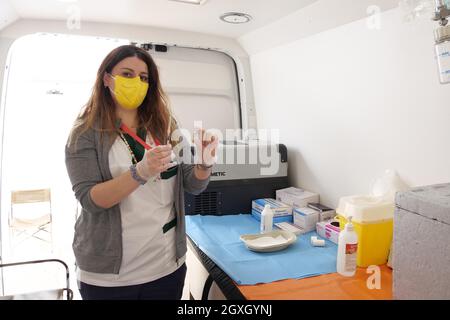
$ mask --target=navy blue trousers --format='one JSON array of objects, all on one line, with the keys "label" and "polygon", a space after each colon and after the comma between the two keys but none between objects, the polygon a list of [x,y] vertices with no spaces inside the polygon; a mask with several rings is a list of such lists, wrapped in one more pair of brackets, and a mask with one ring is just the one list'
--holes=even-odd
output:
[{"label": "navy blue trousers", "polygon": [[185,264],[184,264],[174,272],[164,277],[151,282],[138,285],[117,287],[105,287],[90,285],[79,281],[79,290],[83,300],[181,300],[187,268]]}]

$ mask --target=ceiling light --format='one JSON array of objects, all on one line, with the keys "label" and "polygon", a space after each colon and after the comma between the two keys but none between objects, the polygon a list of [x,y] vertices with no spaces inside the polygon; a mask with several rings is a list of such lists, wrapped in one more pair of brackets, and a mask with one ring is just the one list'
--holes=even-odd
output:
[{"label": "ceiling light", "polygon": [[221,20],[228,23],[237,24],[247,23],[252,20],[252,17],[250,15],[242,13],[234,12],[230,12],[222,15],[220,17]]},{"label": "ceiling light", "polygon": [[207,0],[168,0],[171,1],[180,2],[189,4],[200,5],[204,4]]}]

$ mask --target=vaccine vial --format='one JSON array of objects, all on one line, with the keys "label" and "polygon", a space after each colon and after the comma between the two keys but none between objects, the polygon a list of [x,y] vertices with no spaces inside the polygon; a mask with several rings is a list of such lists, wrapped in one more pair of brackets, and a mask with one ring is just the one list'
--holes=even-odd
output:
[{"label": "vaccine vial", "polygon": [[449,26],[441,27],[435,30],[435,34],[436,46],[435,46],[437,62],[438,64],[440,81],[442,84],[446,84],[450,83],[450,24]]}]

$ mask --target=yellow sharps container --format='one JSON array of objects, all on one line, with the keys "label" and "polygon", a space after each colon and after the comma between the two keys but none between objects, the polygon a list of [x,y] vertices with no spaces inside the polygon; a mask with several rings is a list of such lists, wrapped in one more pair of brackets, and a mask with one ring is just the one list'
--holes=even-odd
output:
[{"label": "yellow sharps container", "polygon": [[357,264],[360,267],[367,267],[371,265],[381,265],[387,262],[393,236],[393,227],[394,203],[381,199],[383,198],[368,196],[351,196],[341,198],[336,212],[340,223],[340,228],[342,231],[347,222],[347,218],[351,216],[353,225],[358,237]]}]

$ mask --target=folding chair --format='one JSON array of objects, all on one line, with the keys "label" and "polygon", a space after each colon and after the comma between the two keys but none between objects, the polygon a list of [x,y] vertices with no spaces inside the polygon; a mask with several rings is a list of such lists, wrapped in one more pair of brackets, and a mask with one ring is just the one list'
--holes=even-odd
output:
[{"label": "folding chair", "polygon": [[11,246],[13,243],[11,235],[24,241],[31,237],[47,242],[53,245],[53,238],[51,229],[52,217],[51,194],[50,189],[39,189],[35,190],[17,190],[11,192],[11,202],[9,218],[8,220],[10,229],[10,242]]}]

